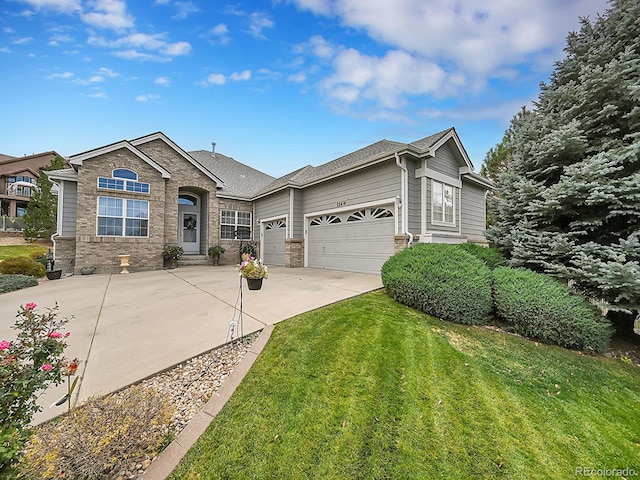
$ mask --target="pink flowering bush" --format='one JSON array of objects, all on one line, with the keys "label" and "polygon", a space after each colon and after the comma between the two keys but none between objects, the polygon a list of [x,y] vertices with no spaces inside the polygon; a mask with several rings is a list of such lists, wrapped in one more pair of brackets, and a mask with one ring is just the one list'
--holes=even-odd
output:
[{"label": "pink flowering bush", "polygon": [[0,345],[0,479],[9,474],[12,464],[16,461],[29,434],[28,427],[34,413],[42,409],[36,403],[39,396],[48,386],[62,384],[63,378],[65,339],[69,336],[61,334],[61,327],[67,323],[67,319],[58,320],[58,306],[47,309],[46,313],[36,312],[37,304],[30,302],[19,309],[13,329],[18,332],[14,340],[1,340]]}]

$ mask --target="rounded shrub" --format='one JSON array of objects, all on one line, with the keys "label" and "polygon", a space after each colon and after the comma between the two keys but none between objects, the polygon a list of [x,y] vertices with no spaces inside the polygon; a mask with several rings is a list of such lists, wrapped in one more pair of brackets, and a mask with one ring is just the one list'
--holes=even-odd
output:
[{"label": "rounded shrub", "polygon": [[613,330],[610,324],[601,314],[598,308],[573,291],[570,287],[549,276],[524,269],[514,269],[506,267],[499,267],[494,270],[493,294],[496,315],[510,326],[516,333],[542,342],[585,351],[601,353],[606,350]]},{"label": "rounded shrub", "polygon": [[32,276],[38,278],[43,277],[46,272],[46,267],[32,258],[24,257],[6,258],[0,262],[0,274],[19,274]]},{"label": "rounded shrub", "polygon": [[492,270],[500,266],[506,266],[507,264],[504,258],[498,250],[494,248],[482,246],[474,243],[462,243],[457,245],[457,247],[463,249],[482,261]]},{"label": "rounded shrub", "polygon": [[467,252],[453,245],[441,244],[417,244],[391,257],[383,266],[381,272],[382,282],[386,289],[395,300],[441,319],[466,324],[488,324],[492,308],[491,293],[491,272],[484,263]]}]

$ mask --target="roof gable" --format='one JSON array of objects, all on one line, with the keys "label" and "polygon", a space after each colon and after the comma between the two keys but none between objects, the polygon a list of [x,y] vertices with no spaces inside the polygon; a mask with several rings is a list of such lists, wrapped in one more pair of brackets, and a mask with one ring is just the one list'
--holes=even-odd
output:
[{"label": "roof gable", "polygon": [[125,140],[92,150],[79,154],[71,156],[69,162],[71,165],[82,166],[83,162],[105,154],[111,153],[121,149],[125,149],[129,151],[156,170],[162,175],[162,178],[171,178],[171,174],[159,164],[142,152],[129,142]]},{"label": "roof gable", "polygon": [[473,171],[473,165],[454,128],[452,128],[417,141],[412,143],[411,145],[425,145],[430,142],[432,143],[427,147],[432,156],[441,147],[449,142],[453,142],[455,144],[454,153],[458,153],[459,159],[463,165]]},{"label": "roof gable", "polygon": [[157,140],[161,140],[180,155],[184,159],[216,183],[219,189],[224,187],[224,181],[211,171],[205,168],[188,153],[181,148],[174,142],[161,132],[157,132],[129,141],[135,147]]}]

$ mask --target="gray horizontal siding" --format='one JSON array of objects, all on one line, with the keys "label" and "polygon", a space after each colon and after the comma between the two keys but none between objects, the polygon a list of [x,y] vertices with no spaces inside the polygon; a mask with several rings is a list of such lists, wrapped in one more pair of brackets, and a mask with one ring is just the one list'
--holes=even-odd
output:
[{"label": "gray horizontal siding", "polygon": [[292,189],[291,192],[294,197],[294,206],[293,219],[290,220],[292,229],[290,230],[292,233],[292,238],[296,238],[300,239],[304,237],[304,223],[303,204],[302,200],[303,196],[303,191],[296,189]]},{"label": "gray horizontal siding", "polygon": [[62,231],[58,232],[63,236],[76,236],[77,205],[77,182],[64,182],[62,190],[62,207],[63,211],[62,224]]},{"label": "gray horizontal siding", "polygon": [[255,201],[255,213],[257,219],[262,219],[273,218],[287,215],[289,212],[289,190],[282,190],[284,191],[277,192],[269,196],[261,198]]},{"label": "gray horizontal siding", "polygon": [[461,205],[462,223],[462,235],[468,236],[468,240],[485,241],[486,217],[485,192],[483,188],[468,182],[463,182]]},{"label": "gray horizontal siding", "polygon": [[410,233],[419,234],[421,227],[421,221],[420,217],[421,207],[421,178],[415,178],[415,170],[420,165],[415,162],[407,162],[408,174],[408,199],[409,207],[408,214],[409,212],[408,228]]},{"label": "gray horizontal siding", "polygon": [[303,208],[305,213],[323,211],[338,208],[338,205],[343,206],[355,205],[394,197],[400,194],[401,183],[400,170],[393,162],[389,161],[381,164],[328,181],[320,184],[305,188],[303,192]]},{"label": "gray horizontal siding", "polygon": [[457,179],[459,178],[459,169],[460,165],[454,153],[447,143],[439,148],[436,152],[436,157],[427,160],[427,168]]}]

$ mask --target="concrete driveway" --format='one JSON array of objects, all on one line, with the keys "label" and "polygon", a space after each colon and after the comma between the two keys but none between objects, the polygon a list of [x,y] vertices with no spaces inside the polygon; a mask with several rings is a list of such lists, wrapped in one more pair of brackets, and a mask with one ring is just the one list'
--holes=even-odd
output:
[{"label": "concrete driveway", "polygon": [[[229,341],[229,321],[238,317],[239,307],[238,299],[240,279],[233,266],[204,267],[194,266],[168,270],[125,274],[73,276],[53,281],[45,281],[38,286],[0,295],[0,339],[11,339],[16,335],[11,328],[20,305],[35,301],[38,312],[58,304],[61,317],[71,318],[64,330],[71,331],[65,356],[79,358],[83,361],[79,370],[81,377],[75,392],[75,402],[81,402],[98,393],[104,394],[124,387]],[[382,287],[380,276],[316,269],[293,269],[270,266],[269,275],[260,291],[250,291],[243,285],[243,334],[248,334],[301,313]],[[34,417],[34,423],[39,423],[63,413],[64,407],[48,407],[66,392],[66,385],[47,389],[38,401],[45,409]]]}]

